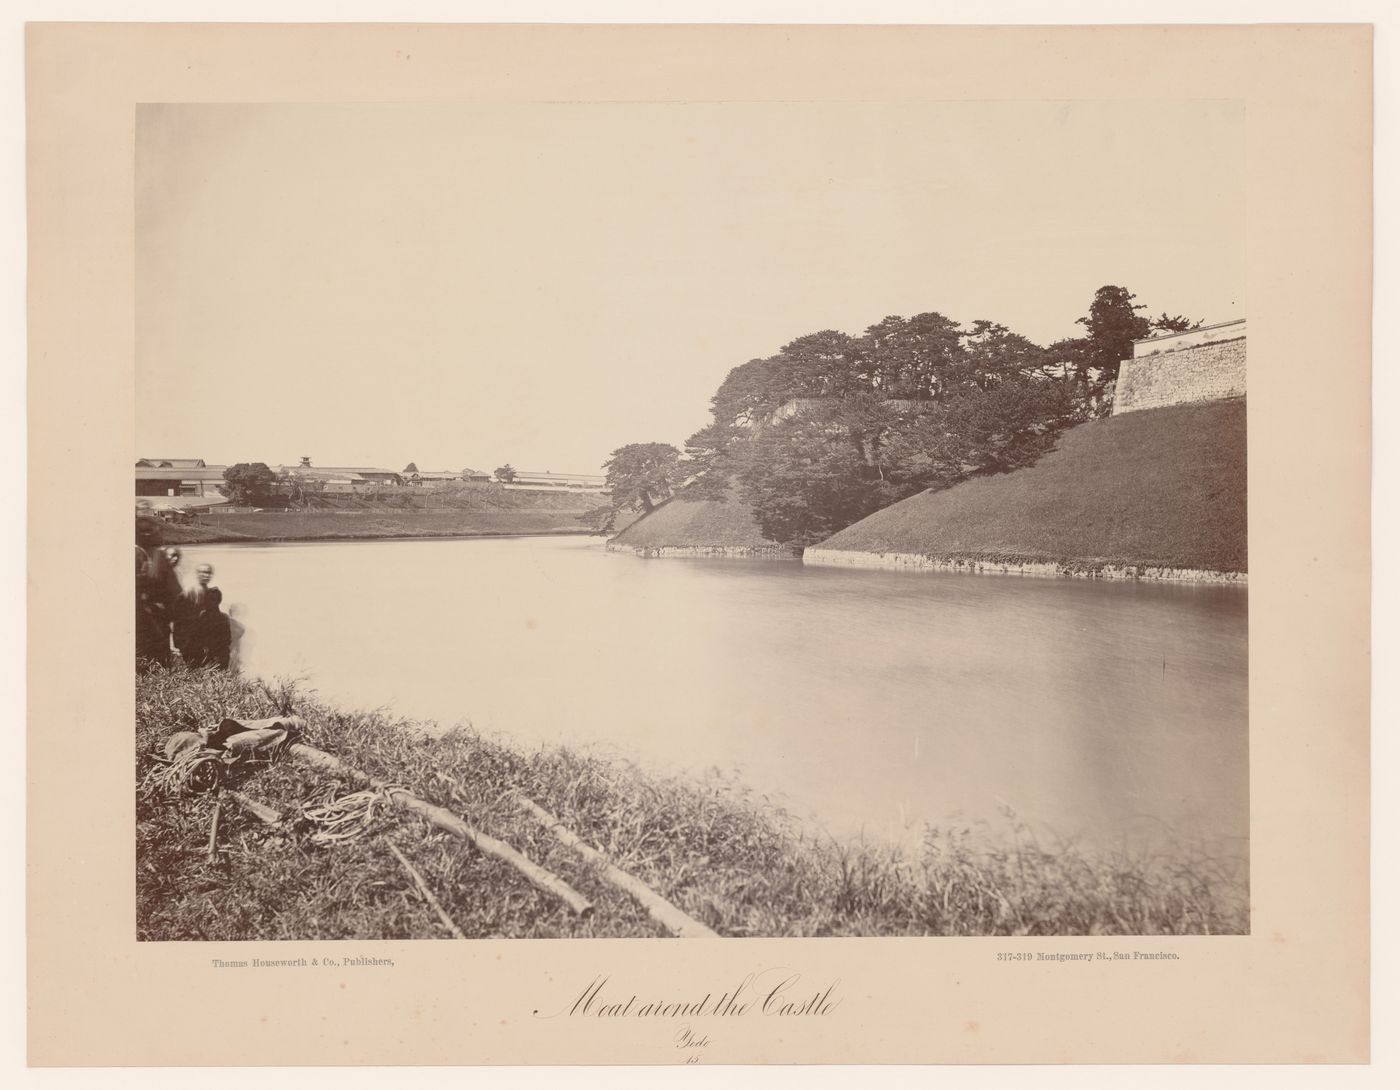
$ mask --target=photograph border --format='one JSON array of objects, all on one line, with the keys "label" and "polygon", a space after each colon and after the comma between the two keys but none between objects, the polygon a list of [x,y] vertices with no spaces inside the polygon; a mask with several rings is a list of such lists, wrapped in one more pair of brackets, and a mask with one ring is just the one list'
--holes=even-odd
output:
[{"label": "photograph border", "polygon": [[[398,1043],[373,1039],[373,1022],[326,981],[280,979],[275,996],[251,982],[263,1063],[676,1062],[670,1035],[653,1028],[534,1019],[533,1013],[567,1001],[602,969],[669,998],[718,977],[789,966],[844,989],[843,1010],[828,1023],[774,1026],[752,1018],[726,1026],[714,1062],[1353,1062],[1366,1058],[1367,664],[1368,597],[1370,138],[1370,28],[666,28],[180,27],[66,25],[29,28],[30,130],[30,1054],[32,1063],[240,1063],[238,1047],[165,1028],[156,1040],[79,990],[99,949],[107,982],[147,996],[162,988],[190,994],[189,1016],[212,994],[244,993],[181,949],[135,950],[129,915],[88,920],[81,952],[71,943],[75,907],[130,884],[130,846],[73,844],[72,822],[130,811],[130,782],[101,771],[131,765],[122,730],[95,735],[130,699],[130,658],[102,652],[129,643],[130,613],[104,609],[77,630],[62,607],[65,573],[80,571],[100,585],[114,575],[112,536],[127,520],[131,404],[130,209],[130,103],[261,93],[266,101],[305,95],[505,95],[530,86],[563,95],[631,79],[655,93],[698,97],[719,55],[741,63],[787,50],[758,76],[768,89],[811,86],[834,54],[849,63],[821,94],[900,93],[902,78],[955,84],[981,52],[1018,65],[1018,79],[1088,92],[1108,78],[1117,91],[1149,95],[1185,85],[1243,96],[1249,107],[1249,318],[1255,329],[1250,375],[1251,755],[1256,926],[1249,938],[1171,940],[1184,972],[1067,983],[1063,968],[1043,966],[1019,977],[1014,994],[996,983],[991,940],[737,940],[720,948],[639,940],[465,944],[460,957],[418,944],[362,944],[392,950],[404,968],[374,982],[376,1001],[419,1012],[396,1028]],[[36,484],[61,454],[97,466],[77,503],[55,504]],[[430,1040],[428,1026],[482,1024],[499,1014],[492,1040]],[[1329,358],[1329,396],[1304,395],[1311,367]],[[98,665],[81,687],[63,683],[73,656]],[[1318,443],[1303,461],[1290,440],[1306,422]],[[335,1031],[308,1034],[303,1013],[318,1006]],[[934,76],[908,67],[932,53],[948,61]],[[1149,47],[1160,64],[1145,72],[1127,59]],[[1079,1018],[1095,1021],[1092,1041],[1067,1036]],[[1308,526],[1288,525],[1290,508],[1315,512]],[[91,304],[76,319],[69,305],[76,289]],[[1259,1012],[1245,1027],[1229,1027],[1241,1007]],[[675,71],[656,72],[657,53],[677,58]],[[1167,1025],[1154,1025],[1148,1009],[1176,1011]],[[419,67],[406,76],[401,55],[415,48]],[[1301,596],[1290,589],[1301,572],[1314,590]],[[55,789],[77,783],[78,804]],[[1307,301],[1312,323],[1292,322]]]}]

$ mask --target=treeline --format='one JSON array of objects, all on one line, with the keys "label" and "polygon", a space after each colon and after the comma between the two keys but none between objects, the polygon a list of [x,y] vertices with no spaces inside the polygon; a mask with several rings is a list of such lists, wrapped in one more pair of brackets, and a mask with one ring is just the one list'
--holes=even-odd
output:
[{"label": "treeline", "polygon": [[966,326],[938,312],[886,317],[857,336],[830,329],[797,338],[771,357],[753,359],[731,370],[711,400],[711,422],[687,439],[684,452],[663,443],[630,444],[615,450],[605,467],[615,509],[646,511],[679,492],[697,500],[735,495],[751,507],[763,534],[774,541],[803,546],[819,541],[873,512],[918,492],[946,487],[971,475],[1005,472],[1032,464],[1067,426],[1105,412],[1105,392],[1137,338],[1201,325],[1180,315],[1143,316],[1132,292],[1108,285],[1097,292],[1080,324],[1085,334],[1042,347],[999,323],[981,319]]},{"label": "treeline", "polygon": [[[262,462],[240,462],[226,468],[223,474],[224,482],[216,487],[233,505],[269,508],[308,507],[327,494],[326,479],[285,469],[274,470]],[[395,485],[369,483],[357,489],[354,494],[365,498],[378,499],[402,495],[403,487]],[[459,480],[447,483],[447,487],[465,488],[475,485],[470,468],[462,469]],[[496,469],[497,481],[508,482],[514,480],[516,472],[510,465]],[[405,475],[418,473],[415,463],[409,463],[401,473]],[[440,488],[445,482],[438,482]]]}]

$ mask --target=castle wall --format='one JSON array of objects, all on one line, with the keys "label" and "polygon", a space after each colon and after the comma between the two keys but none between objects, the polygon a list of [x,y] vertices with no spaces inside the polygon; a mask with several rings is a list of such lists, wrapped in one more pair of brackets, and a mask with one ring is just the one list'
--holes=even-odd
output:
[{"label": "castle wall", "polygon": [[1246,392],[1246,339],[1242,336],[1232,340],[1218,341],[1122,361],[1114,395],[1113,415],[1174,405],[1244,396]]}]

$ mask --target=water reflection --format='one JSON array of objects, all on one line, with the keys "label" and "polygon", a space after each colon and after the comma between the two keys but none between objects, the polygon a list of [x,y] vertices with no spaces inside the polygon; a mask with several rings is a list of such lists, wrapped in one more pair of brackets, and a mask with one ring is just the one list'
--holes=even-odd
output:
[{"label": "water reflection", "polygon": [[1226,841],[1241,853],[1247,833],[1247,593],[1239,588],[838,570],[778,562],[644,560],[604,552],[596,539],[538,538],[186,547],[188,563],[213,562],[244,626],[243,668],[254,673],[304,675],[323,697],[346,706],[382,706],[449,725],[462,719],[527,745],[558,742],[611,750],[664,769],[737,768],[749,784],[839,835],[901,836],[926,821],[995,819],[1009,808],[1045,835],[1140,846],[1161,833]]}]

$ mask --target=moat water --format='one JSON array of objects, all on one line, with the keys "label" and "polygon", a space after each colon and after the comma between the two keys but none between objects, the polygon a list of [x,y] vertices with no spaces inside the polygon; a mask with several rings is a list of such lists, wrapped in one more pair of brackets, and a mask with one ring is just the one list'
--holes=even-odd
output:
[{"label": "moat water", "polygon": [[619,755],[662,771],[728,770],[808,823],[840,837],[912,839],[926,822],[980,823],[1005,830],[1009,812],[1045,839],[1083,840],[1107,848],[1149,849],[1166,838],[1245,858],[1248,838],[1247,591],[1242,588],[815,568],[788,561],[645,559],[606,552],[598,538],[553,538],[186,546],[183,571],[207,561],[246,632],[241,651],[243,670],[266,677],[297,676],[329,703],[471,725],[527,747],[559,743]]}]

